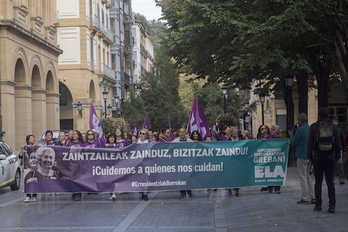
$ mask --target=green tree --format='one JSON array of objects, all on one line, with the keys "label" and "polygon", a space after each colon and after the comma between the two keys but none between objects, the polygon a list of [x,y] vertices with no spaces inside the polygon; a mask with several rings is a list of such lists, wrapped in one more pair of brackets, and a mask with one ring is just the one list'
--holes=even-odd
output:
[{"label": "green tree", "polygon": [[247,87],[252,79],[267,80],[270,86],[277,82],[284,83],[283,77],[289,75],[296,76],[301,99],[307,99],[307,83],[311,75],[315,75],[318,83],[319,101],[319,106],[327,105],[328,82],[331,75],[335,72],[334,68],[338,65],[343,82],[348,88],[347,69],[347,33],[346,29],[347,21],[347,1],[311,1],[307,0],[279,1],[255,1],[191,0],[158,0],[157,3],[161,6],[168,28],[165,41],[167,52],[175,58],[177,66],[185,73],[194,74],[199,78],[206,78],[211,82],[223,82],[229,86]]},{"label": "green tree", "polygon": [[132,88],[130,92],[129,98],[125,103],[126,108],[125,108],[124,112],[124,116],[133,128],[135,126],[137,122],[143,121],[144,119],[145,113],[144,115],[145,109],[144,104],[145,104],[143,99],[135,95],[137,94],[135,92]]}]

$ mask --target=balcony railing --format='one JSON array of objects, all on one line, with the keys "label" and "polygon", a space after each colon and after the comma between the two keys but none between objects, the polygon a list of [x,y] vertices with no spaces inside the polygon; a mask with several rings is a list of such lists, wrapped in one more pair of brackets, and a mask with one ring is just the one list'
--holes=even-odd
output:
[{"label": "balcony railing", "polygon": [[111,68],[104,64],[103,63],[102,69],[103,67],[102,73],[111,78],[114,79],[116,78],[115,74],[115,70],[114,70]]}]

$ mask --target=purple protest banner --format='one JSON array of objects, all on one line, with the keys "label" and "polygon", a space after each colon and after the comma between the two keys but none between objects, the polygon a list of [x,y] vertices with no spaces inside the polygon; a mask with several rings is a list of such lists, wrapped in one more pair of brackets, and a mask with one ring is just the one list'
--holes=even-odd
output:
[{"label": "purple protest banner", "polygon": [[134,144],[121,149],[81,147],[40,146],[24,146],[24,188],[26,193],[77,192],[133,192],[169,190],[218,188],[251,186],[276,185],[282,185],[285,180],[289,146],[288,139],[256,140],[221,142],[152,143]]},{"label": "purple protest banner", "polygon": [[209,125],[206,118],[204,113],[199,104],[197,97],[195,97],[191,108],[190,116],[188,122],[187,130],[190,135],[194,130],[195,130],[199,131],[202,137],[203,138],[204,138],[208,135],[210,135],[210,132]]}]

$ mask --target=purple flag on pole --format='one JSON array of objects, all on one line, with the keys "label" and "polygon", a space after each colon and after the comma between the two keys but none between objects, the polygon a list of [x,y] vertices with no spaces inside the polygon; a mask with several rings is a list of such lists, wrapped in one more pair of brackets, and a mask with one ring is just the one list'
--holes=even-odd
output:
[{"label": "purple flag on pole", "polygon": [[138,125],[139,123],[138,121],[133,129],[132,134],[133,135],[137,136],[138,130],[139,130],[138,126],[140,125]]},{"label": "purple flag on pole", "polygon": [[106,143],[103,132],[101,125],[101,124],[95,110],[93,105],[91,101],[90,105],[90,109],[89,122],[90,129],[95,129],[97,132],[99,136],[98,139],[100,144],[104,144]]},{"label": "purple flag on pole", "polygon": [[151,127],[149,115],[147,112],[144,120],[143,127],[142,128],[150,129]]},{"label": "purple flag on pole", "polygon": [[199,104],[197,97],[195,97],[193,102],[190,114],[190,117],[189,117],[187,130],[190,135],[194,130],[195,130],[199,131],[202,137],[203,138],[204,138],[208,135],[210,135],[210,131],[208,123],[204,113]]},{"label": "purple flag on pole", "polygon": [[169,114],[168,117],[168,129],[172,130],[170,129],[172,129],[170,118]]}]

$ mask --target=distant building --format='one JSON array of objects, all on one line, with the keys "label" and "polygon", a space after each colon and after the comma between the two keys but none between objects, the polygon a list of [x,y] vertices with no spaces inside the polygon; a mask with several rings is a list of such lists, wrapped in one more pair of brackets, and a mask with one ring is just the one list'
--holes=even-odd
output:
[{"label": "distant building", "polygon": [[141,79],[141,75],[142,76],[146,75],[147,72],[153,72],[154,50],[154,48],[151,42],[148,38],[149,34],[147,29],[141,21],[137,20],[136,19],[134,24],[132,28],[134,40],[133,55],[133,59],[135,63],[135,65],[133,75],[134,83],[138,83]]},{"label": "distant building", "polygon": [[90,102],[92,102],[100,118],[111,115],[110,111],[112,107],[114,94],[113,92],[116,86],[116,78],[115,71],[112,67],[111,54],[111,45],[114,44],[113,34],[110,29],[110,10],[112,6],[109,1],[103,0],[57,0],[58,24],[57,23],[58,39],[58,43],[63,52],[59,57],[59,79],[60,105],[60,129],[76,129],[82,131],[89,129],[88,123]]}]

